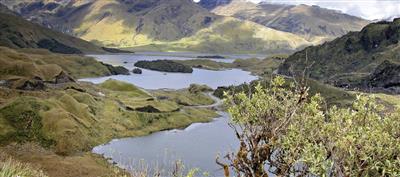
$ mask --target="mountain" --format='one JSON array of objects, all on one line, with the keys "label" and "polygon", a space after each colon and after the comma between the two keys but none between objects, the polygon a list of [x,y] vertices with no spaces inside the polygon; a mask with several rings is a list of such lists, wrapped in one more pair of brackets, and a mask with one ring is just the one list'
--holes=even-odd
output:
[{"label": "mountain", "polygon": [[279,73],[286,75],[300,75],[305,69],[311,78],[315,79],[341,87],[353,88],[378,89],[400,93],[400,77],[399,79],[400,71],[399,67],[400,61],[400,17],[390,22],[385,21],[369,24],[359,32],[351,32],[344,36],[321,45],[312,47],[308,47],[301,51],[297,52],[286,59],[279,69]]},{"label": "mountain", "polygon": [[219,15],[235,17],[243,20],[247,20],[278,30],[300,35],[305,37],[311,41],[323,41],[335,38],[343,35],[351,31],[357,31],[369,23],[369,21],[333,10],[322,8],[317,6],[299,5],[274,4],[264,3],[257,4],[244,0],[231,0],[223,3],[219,0],[203,0],[198,3],[204,7],[208,8],[210,4],[221,4],[211,9],[212,12]]},{"label": "mountain", "polygon": [[99,47],[81,39],[64,34],[41,26],[28,21],[11,11],[5,6],[0,4],[0,46],[6,46],[12,48],[44,48],[56,53],[72,54],[91,53],[106,53],[103,49]]},{"label": "mountain", "polygon": [[249,21],[228,17],[216,15],[203,8],[191,0],[113,0],[101,1],[91,0],[79,1],[67,0],[63,1],[53,0],[24,0],[18,1],[0,0],[4,4],[28,20],[71,35],[102,45],[110,47],[129,48],[140,50],[166,50],[170,51],[189,50],[208,52],[238,52],[238,48],[243,52],[271,52],[292,51],[300,49],[312,44],[300,36],[272,29]]}]

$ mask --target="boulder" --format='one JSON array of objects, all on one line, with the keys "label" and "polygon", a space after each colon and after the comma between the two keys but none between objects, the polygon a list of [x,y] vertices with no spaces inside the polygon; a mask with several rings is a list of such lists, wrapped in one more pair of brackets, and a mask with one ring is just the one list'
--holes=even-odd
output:
[{"label": "boulder", "polygon": [[142,70],[139,68],[135,68],[131,71],[135,74],[142,74]]}]

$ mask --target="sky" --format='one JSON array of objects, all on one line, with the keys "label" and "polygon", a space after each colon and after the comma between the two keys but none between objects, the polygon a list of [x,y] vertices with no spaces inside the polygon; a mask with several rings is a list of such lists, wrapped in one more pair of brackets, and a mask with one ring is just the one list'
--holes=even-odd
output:
[{"label": "sky", "polygon": [[400,17],[400,0],[248,0],[257,3],[264,1],[265,2],[285,4],[299,4],[316,5],[327,8],[341,11],[348,14],[361,17],[370,20],[375,20],[386,19],[389,17]]}]

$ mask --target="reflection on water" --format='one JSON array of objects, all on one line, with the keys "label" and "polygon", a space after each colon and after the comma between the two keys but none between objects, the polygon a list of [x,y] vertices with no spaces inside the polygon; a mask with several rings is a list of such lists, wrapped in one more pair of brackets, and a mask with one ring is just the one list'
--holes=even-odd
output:
[{"label": "reflection on water", "polygon": [[193,73],[166,73],[154,71],[143,69],[143,73],[139,75],[138,74],[124,75],[117,75],[106,77],[81,79],[80,81],[88,81],[94,83],[101,83],[108,79],[114,79],[130,83],[145,89],[158,89],[162,88],[177,89],[185,88],[189,87],[192,83],[200,84],[204,84],[209,86],[215,89],[219,86],[237,85],[257,79],[257,77],[252,75],[248,72],[237,69],[233,69],[220,71],[215,71],[199,69],[194,69]]},{"label": "reflection on water", "polygon": [[234,136],[233,132],[228,125],[228,115],[221,112],[221,118],[217,118],[213,122],[207,123],[195,123],[183,130],[173,130],[158,132],[147,136],[114,140],[107,144],[95,147],[92,152],[99,154],[104,154],[104,156],[110,158],[126,169],[134,168],[140,165],[141,158],[152,167],[167,168],[171,168],[171,163],[178,159],[184,163],[186,168],[199,168],[203,171],[209,172],[211,176],[220,175],[224,172],[215,163],[215,159],[218,154],[224,155],[228,152],[238,147],[238,142]]}]

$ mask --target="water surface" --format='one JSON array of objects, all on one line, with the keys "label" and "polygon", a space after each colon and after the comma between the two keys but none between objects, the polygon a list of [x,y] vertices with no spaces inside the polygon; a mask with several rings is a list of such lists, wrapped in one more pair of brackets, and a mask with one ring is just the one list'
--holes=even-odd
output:
[{"label": "water surface", "polygon": [[[189,87],[193,83],[207,85],[215,89],[219,86],[224,86],[237,85],[257,79],[258,78],[249,72],[238,69],[232,69],[217,71],[193,68],[193,73],[171,73],[155,71],[144,69],[142,74],[120,75],[116,75],[105,77],[80,79],[80,81],[86,81],[98,84],[103,82],[108,79],[114,79],[130,83],[145,89],[160,89],[164,88],[173,89],[180,89]],[[134,63],[140,60],[175,59],[184,60],[188,60],[192,59],[188,57],[176,56],[170,54],[166,55],[160,55],[163,53],[158,53],[159,55],[132,54],[110,55],[90,55],[98,60],[110,64],[124,67],[130,70],[134,68]],[[233,61],[232,57],[231,59],[214,59],[217,60],[229,60]]]},{"label": "water surface", "polygon": [[[93,150],[94,153],[101,154],[110,159],[122,168],[129,170],[141,168],[143,162],[151,169],[157,168],[164,169],[169,169],[173,168],[173,163],[177,160],[181,160],[185,165],[186,169],[191,168],[199,168],[203,171],[209,172],[211,176],[221,176],[223,173],[220,166],[216,165],[215,161],[217,154],[225,155],[229,151],[233,150],[238,146],[238,142],[235,137],[233,131],[228,125],[229,118],[228,114],[224,112],[220,112],[221,117],[217,118],[213,121],[208,123],[195,123],[183,130],[174,130],[157,132],[147,136],[130,138],[116,139],[104,145],[97,146]],[[215,71],[200,69],[194,69],[194,73],[167,73],[143,69],[143,73],[140,75],[133,74],[129,75],[120,75],[105,77],[81,79],[81,81],[87,81],[95,83],[101,83],[108,79],[114,79],[127,82],[146,89],[159,89],[163,88],[176,89],[187,88],[191,83],[201,84],[205,84],[215,89],[219,86],[237,85],[257,79],[257,77],[252,75],[248,72],[237,69]],[[153,54],[152,55],[140,54],[112,55],[92,55],[97,59],[106,63],[123,66],[131,70],[135,62],[140,60],[177,59],[186,60],[191,59],[188,54],[182,54],[178,56],[170,54],[161,53]],[[226,59],[214,59],[219,61],[232,62],[234,58],[228,58]]]},{"label": "water surface", "polygon": [[220,117],[209,123],[195,123],[183,130],[174,130],[158,132],[147,136],[141,137],[118,139],[112,141],[107,144],[95,147],[92,152],[99,154],[103,154],[105,157],[110,158],[114,161],[121,167],[125,169],[130,170],[139,168],[141,162],[144,162],[152,168],[171,169],[173,163],[177,160],[181,160],[185,165],[186,169],[193,168],[198,168],[204,172],[209,172],[211,176],[219,176],[223,174],[221,167],[216,164],[215,160],[218,155],[224,156],[228,152],[239,146],[237,139],[234,136],[233,130],[228,125],[228,115],[222,112]]}]

